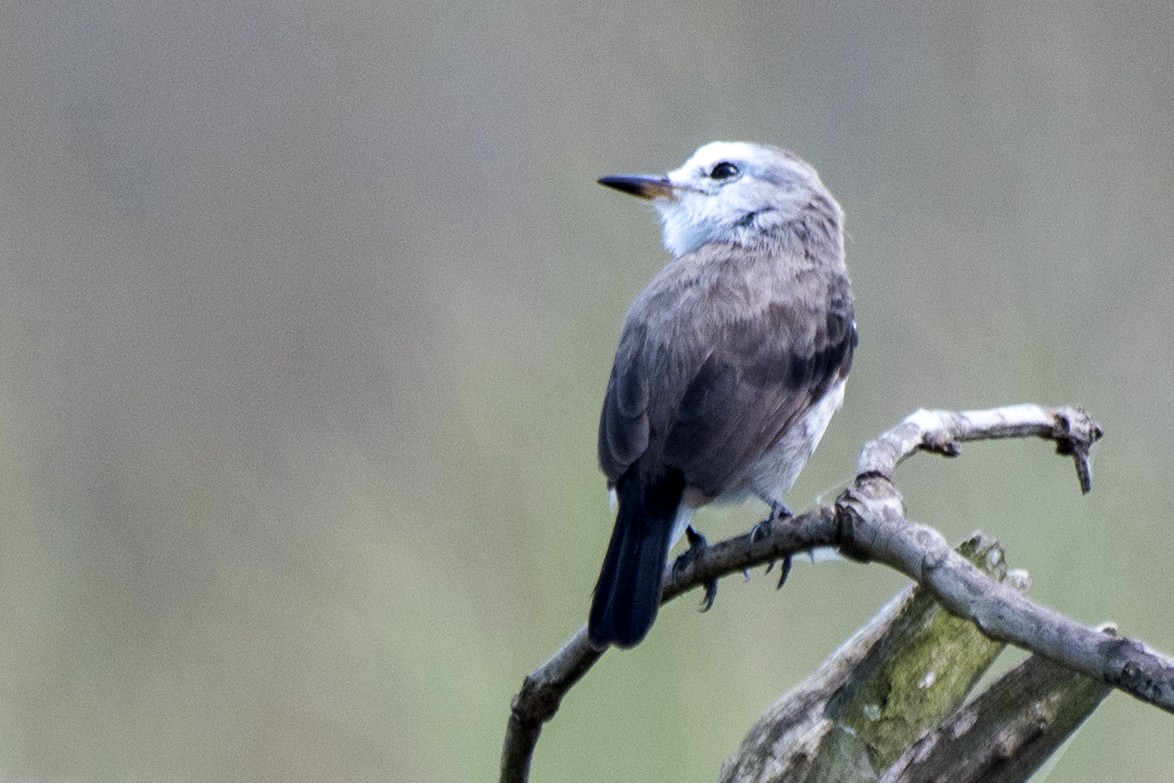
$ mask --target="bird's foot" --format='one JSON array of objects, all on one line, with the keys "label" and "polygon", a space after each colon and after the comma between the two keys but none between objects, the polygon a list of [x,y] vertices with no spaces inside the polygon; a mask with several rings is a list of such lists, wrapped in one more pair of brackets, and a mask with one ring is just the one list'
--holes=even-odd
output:
[{"label": "bird's foot", "polygon": [[[750,532],[750,541],[752,545],[766,538],[770,533],[776,520],[790,519],[793,515],[785,505],[777,502],[772,502],[770,512],[767,518],[755,525]],[[792,565],[792,556],[788,554],[784,556],[776,589],[781,588],[789,575]],[[764,573],[770,573],[776,561],[771,560]]]},{"label": "bird's foot", "polygon": [[770,533],[776,520],[788,519],[793,516],[789,509],[783,504],[776,502],[772,502],[770,512],[766,518],[755,525],[750,532],[750,542],[752,545],[766,538]]},{"label": "bird's foot", "polygon": [[[673,566],[672,570],[674,577],[696,559],[699,554],[709,546],[705,537],[690,525],[685,530],[688,545],[688,549],[678,557]],[[704,594],[701,611],[708,611],[713,605],[717,592],[717,579],[709,579],[704,584]]]},{"label": "bird's foot", "polygon": [[[792,555],[789,553],[782,558],[782,564],[778,581],[775,589],[781,589],[785,583],[790,573],[793,564]],[[772,560],[768,565],[764,573],[769,573],[776,562]]]}]

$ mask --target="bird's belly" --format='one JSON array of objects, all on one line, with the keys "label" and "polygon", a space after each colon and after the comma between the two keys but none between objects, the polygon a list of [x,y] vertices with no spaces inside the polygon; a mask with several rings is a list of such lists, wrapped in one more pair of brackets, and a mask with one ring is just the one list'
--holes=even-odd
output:
[{"label": "bird's belly", "polygon": [[[832,417],[841,406],[844,398],[845,382],[842,378],[835,383],[823,397],[799,417],[777,442],[752,464],[744,481],[732,489],[729,500],[734,501],[755,496],[768,503],[783,504],[785,496],[792,486],[821,439]],[[720,500],[726,501],[725,492]]]}]

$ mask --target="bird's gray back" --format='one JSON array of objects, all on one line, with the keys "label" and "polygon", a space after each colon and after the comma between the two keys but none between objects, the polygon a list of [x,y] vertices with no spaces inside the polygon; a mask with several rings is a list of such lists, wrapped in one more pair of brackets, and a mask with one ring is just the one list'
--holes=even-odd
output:
[{"label": "bird's gray back", "polygon": [[848,373],[855,341],[852,299],[844,262],[839,208],[830,197],[817,193],[800,219],[753,247],[719,242],[707,244],[670,262],[635,300],[627,316],[601,416],[599,439],[599,462],[612,486],[629,469],[655,475],[674,469],[682,471],[692,494],[705,500],[739,489],[751,468],[807,409]]}]

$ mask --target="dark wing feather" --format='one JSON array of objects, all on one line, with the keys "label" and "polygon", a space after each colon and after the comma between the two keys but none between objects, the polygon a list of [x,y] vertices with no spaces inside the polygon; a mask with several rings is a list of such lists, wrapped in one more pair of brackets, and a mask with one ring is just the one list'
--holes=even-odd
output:
[{"label": "dark wing feather", "polygon": [[[683,471],[687,484],[712,497],[744,475],[751,464],[779,439],[789,425],[848,371],[855,342],[851,295],[841,268],[828,275],[795,276],[783,294],[771,298],[760,278],[775,274],[763,269],[761,257],[709,247],[692,257],[681,257],[664,269],[634,303],[622,334],[599,423],[599,462],[611,485],[637,463],[650,475],[674,468]],[[727,265],[722,275],[708,273],[717,264]],[[739,263],[751,268],[735,270]]]},{"label": "dark wing feather", "polygon": [[751,322],[736,322],[728,326],[719,344],[702,365],[683,396],[663,449],[663,463],[683,470],[689,485],[713,497],[741,478],[755,460],[770,448],[784,432],[848,370],[856,340],[850,305],[826,311],[827,303],[775,303]]},{"label": "dark wing feather", "polygon": [[648,406],[649,402],[649,381],[642,357],[645,330],[641,324],[625,330],[614,363],[600,419],[598,442],[598,454],[601,467],[608,480],[610,486],[614,486],[619,477],[645,452],[649,444]]}]

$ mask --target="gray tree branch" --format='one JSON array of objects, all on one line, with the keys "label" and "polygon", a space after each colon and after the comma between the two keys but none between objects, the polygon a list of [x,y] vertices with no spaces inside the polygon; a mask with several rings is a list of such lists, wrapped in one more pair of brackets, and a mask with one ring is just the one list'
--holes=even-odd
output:
[{"label": "gray tree branch", "polygon": [[[1081,409],[1018,405],[983,411],[918,411],[862,449],[856,482],[831,506],[819,506],[783,524],[776,524],[765,537],[752,542],[748,533],[728,539],[704,550],[679,572],[665,571],[663,601],[667,601],[707,581],[821,546],[838,546],[845,555],[862,561],[877,560],[909,576],[952,614],[973,622],[988,638],[1009,642],[1169,711],[1174,711],[1174,661],[1138,641],[1088,628],[1035,603],[1010,586],[991,578],[949,547],[937,531],[906,519],[904,503],[890,480],[897,465],[919,450],[955,456],[964,441],[996,438],[1036,436],[1056,442],[1058,453],[1073,456],[1082,490],[1087,492],[1091,484],[1087,453],[1102,432]],[[602,655],[589,646],[583,627],[553,657],[528,676],[513,701],[502,756],[501,781],[520,782],[528,779],[530,761],[543,724],[555,715],[562,698]]]}]

